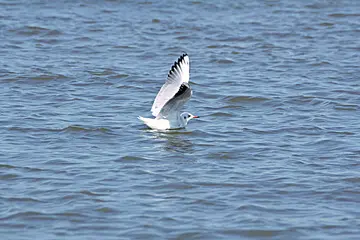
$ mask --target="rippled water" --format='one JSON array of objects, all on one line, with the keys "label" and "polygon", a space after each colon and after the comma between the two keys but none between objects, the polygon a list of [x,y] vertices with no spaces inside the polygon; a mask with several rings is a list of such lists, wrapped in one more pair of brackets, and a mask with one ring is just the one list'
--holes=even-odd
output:
[{"label": "rippled water", "polygon": [[[0,0],[0,98],[1,104],[0,127],[0,234],[2,239],[357,239],[360,233],[360,126],[359,122],[360,98],[360,1],[327,1],[323,0],[291,1],[129,1],[6,1]],[[191,83],[194,95],[184,109],[203,118],[191,121],[186,130],[161,133],[149,130],[136,119],[137,115],[149,116],[153,99],[166,78],[170,66],[183,52],[187,52],[191,60]]]}]

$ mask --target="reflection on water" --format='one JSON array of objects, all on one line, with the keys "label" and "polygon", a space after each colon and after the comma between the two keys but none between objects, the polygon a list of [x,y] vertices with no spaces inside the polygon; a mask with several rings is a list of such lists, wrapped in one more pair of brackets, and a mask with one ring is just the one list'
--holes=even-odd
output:
[{"label": "reflection on water", "polygon": [[193,149],[193,145],[192,141],[189,140],[189,136],[191,136],[192,132],[184,130],[161,131],[159,131],[153,130],[149,130],[146,132],[151,132],[152,134],[152,138],[154,138],[160,140],[162,145],[164,146],[160,147],[166,151],[171,152],[190,153],[194,151]]}]

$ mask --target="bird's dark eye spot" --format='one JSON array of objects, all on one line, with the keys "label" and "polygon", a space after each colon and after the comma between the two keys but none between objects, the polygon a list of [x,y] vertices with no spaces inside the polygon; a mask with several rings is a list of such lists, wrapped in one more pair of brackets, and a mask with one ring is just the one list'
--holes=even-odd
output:
[{"label": "bird's dark eye spot", "polygon": [[186,116],[184,116],[184,119],[186,119]]},{"label": "bird's dark eye spot", "polygon": [[190,115],[188,115],[188,118],[190,118]]}]

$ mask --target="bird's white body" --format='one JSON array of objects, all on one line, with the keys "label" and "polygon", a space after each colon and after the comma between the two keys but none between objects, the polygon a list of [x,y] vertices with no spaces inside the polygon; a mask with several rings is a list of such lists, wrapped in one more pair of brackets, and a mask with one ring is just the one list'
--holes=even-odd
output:
[{"label": "bird's white body", "polygon": [[189,120],[195,118],[200,118],[198,117],[186,112],[182,113],[183,114],[178,115],[176,119],[166,119],[162,118],[158,119],[146,118],[140,116],[137,118],[144,122],[147,126],[153,129],[162,130],[176,129],[185,128],[187,125]]},{"label": "bird's white body", "polygon": [[187,112],[180,114],[180,111],[183,106],[190,98],[192,94],[189,84],[190,73],[189,58],[187,54],[183,54],[174,64],[169,72],[167,80],[160,90],[155,99],[151,110],[153,115],[157,118],[146,118],[139,116],[138,118],[145,124],[152,129],[161,130],[177,129],[186,127],[189,120],[193,118],[199,118]]},{"label": "bird's white body", "polygon": [[179,121],[170,121],[166,119],[160,119],[146,118],[139,116],[138,118],[142,121],[149,127],[153,129],[161,130],[176,129],[184,128],[187,125]]}]

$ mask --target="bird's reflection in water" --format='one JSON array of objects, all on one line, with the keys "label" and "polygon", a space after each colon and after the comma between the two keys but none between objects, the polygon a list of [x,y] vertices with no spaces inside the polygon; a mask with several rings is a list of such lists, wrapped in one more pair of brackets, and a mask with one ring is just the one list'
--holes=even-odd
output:
[{"label": "bird's reflection in water", "polygon": [[147,130],[152,133],[154,138],[161,141],[164,145],[163,144],[163,149],[170,152],[190,153],[194,151],[193,148],[193,143],[189,140],[189,136],[191,136],[192,132],[184,130],[174,130],[161,132],[153,130]]}]

